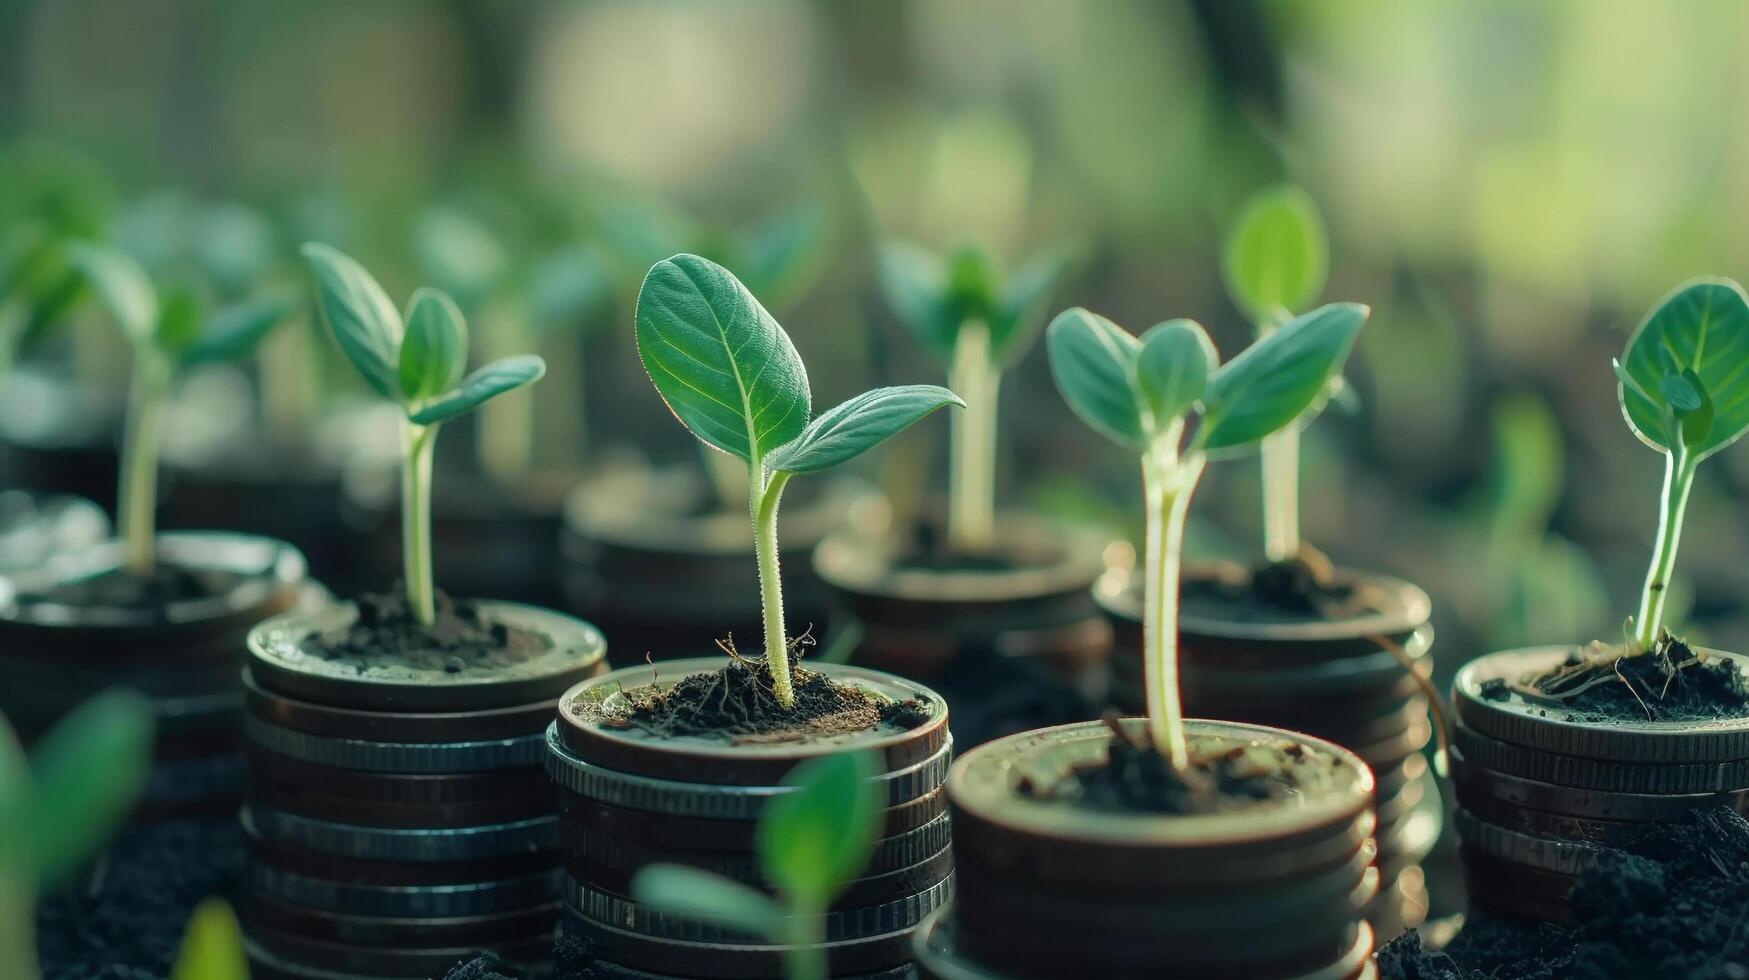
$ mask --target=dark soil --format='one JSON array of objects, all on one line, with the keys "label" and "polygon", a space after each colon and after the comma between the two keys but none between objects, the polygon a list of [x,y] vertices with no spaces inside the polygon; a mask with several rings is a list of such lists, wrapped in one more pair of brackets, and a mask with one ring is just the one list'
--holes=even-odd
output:
[{"label": "dark soil", "polygon": [[368,667],[397,667],[412,672],[437,672],[456,674],[471,671],[495,671],[530,660],[550,650],[553,642],[545,635],[482,618],[474,602],[452,599],[440,589],[435,595],[436,619],[432,626],[422,626],[414,617],[403,590],[385,594],[364,594],[357,600],[358,618],[347,629],[329,634],[311,633],[305,645],[323,659],[356,662],[362,671]]},{"label": "dark soil", "polygon": [[62,892],[45,896],[38,907],[38,943],[44,980],[161,980],[169,973],[189,916],[197,902],[215,893],[232,899],[246,863],[246,843],[237,819],[230,817],[145,824],[125,830],[102,860],[81,879]]},{"label": "dark soil", "polygon": [[1749,977],[1749,821],[1725,807],[1688,813],[1681,821],[1650,827],[1625,849],[1610,851],[1596,868],[1581,875],[1570,897],[1576,925],[1568,930],[1475,913],[1444,954],[1425,951],[1413,931],[1379,950],[1380,980],[1622,980],[1626,978],[1658,978],[1662,980],[1744,980]]},{"label": "dark soil", "polygon": [[1739,669],[1728,660],[1706,658],[1678,639],[1665,632],[1651,651],[1637,655],[1595,644],[1585,649],[1572,651],[1558,669],[1513,683],[1497,678],[1482,683],[1481,695],[1491,700],[1504,700],[1516,693],[1532,703],[1561,708],[1575,720],[1589,722],[1630,721],[1696,721],[1749,716],[1749,690]]},{"label": "dark soil", "polygon": [[206,599],[227,594],[236,588],[242,578],[235,573],[216,570],[189,570],[159,562],[150,578],[137,577],[122,569],[112,569],[90,577],[59,583],[40,592],[23,594],[20,598],[25,603],[52,603],[78,607],[101,607],[152,610],[174,602]]},{"label": "dark soil", "polygon": [[519,980],[520,975],[514,972],[494,955],[483,954],[475,958],[458,964],[445,974],[443,980]]},{"label": "dark soil", "polygon": [[787,709],[779,705],[763,660],[735,655],[719,670],[688,675],[668,689],[649,687],[625,691],[631,705],[628,711],[607,721],[614,727],[639,730],[660,737],[708,736],[725,737],[738,744],[794,742],[867,732],[882,726],[913,730],[934,715],[933,706],[917,699],[894,701],[878,698],[860,687],[837,683],[823,674],[800,667],[799,644],[790,653],[795,704]]},{"label": "dark soil", "polygon": [[1273,753],[1260,753],[1240,746],[1214,757],[1192,758],[1187,769],[1179,772],[1150,744],[1129,738],[1111,715],[1106,720],[1113,733],[1106,760],[1073,769],[1048,786],[1025,778],[1020,791],[1039,799],[1060,801],[1095,810],[1130,813],[1203,814],[1245,809],[1259,802],[1286,797],[1297,785],[1292,763],[1305,756],[1302,747],[1289,743]]},{"label": "dark soil", "polygon": [[1300,557],[1286,561],[1266,563],[1247,571],[1235,570],[1235,574],[1186,577],[1181,586],[1181,612],[1186,615],[1216,620],[1258,623],[1293,623],[1311,621],[1339,621],[1378,611],[1377,606],[1353,586],[1335,580],[1333,567],[1324,556],[1307,546]]}]

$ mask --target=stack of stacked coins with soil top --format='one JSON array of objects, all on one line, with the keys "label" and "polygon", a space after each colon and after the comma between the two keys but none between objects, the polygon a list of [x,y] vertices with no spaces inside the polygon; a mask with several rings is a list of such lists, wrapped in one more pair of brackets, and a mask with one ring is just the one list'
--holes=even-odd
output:
[{"label": "stack of stacked coins with soil top", "polygon": [[878,672],[834,665],[795,670],[795,707],[779,708],[762,663],[739,660],[691,659],[623,669],[579,685],[564,696],[549,736],[549,767],[560,790],[566,864],[567,929],[592,950],[591,977],[757,978],[782,976],[784,948],[762,938],[658,911],[632,900],[631,877],[647,864],[668,863],[704,869],[769,892],[756,855],[756,824],[768,801],[790,790],[781,780],[801,761],[830,753],[865,750],[879,755],[877,777],[885,808],[872,862],[835,901],[823,922],[824,956],[834,977],[900,977],[908,974],[913,929],[949,897],[953,882],[949,819],[942,789],[951,755],[946,703],[925,687]]},{"label": "stack of stacked coins with soil top", "polygon": [[439,593],[434,625],[420,627],[400,597],[372,596],[310,616],[287,616],[263,624],[249,636],[248,687],[249,801],[241,815],[254,858],[246,916],[256,978],[422,978],[441,973],[458,959],[487,948],[521,965],[539,969],[549,960],[560,895],[559,831],[552,790],[543,770],[546,726],[564,689],[605,669],[605,643],[593,626],[552,612],[512,603],[450,601]]},{"label": "stack of stacked coins with soil top", "polygon": [[[1436,842],[1443,824],[1442,801],[1423,750],[1434,733],[1423,685],[1385,645],[1395,645],[1425,677],[1431,669],[1430,598],[1420,589],[1399,579],[1334,570],[1312,577],[1292,574],[1298,565],[1272,565],[1248,576],[1235,567],[1205,566],[1186,570],[1180,616],[1181,679],[1186,712],[1189,716],[1249,722],[1310,734],[1353,750],[1375,773],[1380,892],[1368,916],[1382,940],[1424,920],[1429,902],[1420,865]],[[1128,713],[1143,711],[1140,588],[1115,575],[1101,582],[1095,594],[1112,619],[1117,633],[1111,689],[1113,703]]]},{"label": "stack of stacked coins with soil top", "polygon": [[1452,760],[1466,880],[1472,903],[1521,917],[1559,923],[1571,920],[1567,896],[1579,873],[1593,866],[1601,849],[1645,833],[1649,825],[1678,820],[1686,810],[1722,806],[1749,813],[1749,658],[1669,641],[1655,653],[1622,658],[1600,670],[1595,658],[1565,646],[1497,652],[1467,664],[1455,679]]},{"label": "stack of stacked coins with soil top", "polygon": [[957,895],[951,909],[927,922],[915,937],[922,974],[941,980],[986,980],[1088,976],[1107,978],[1373,978],[1373,934],[1364,914],[1379,886],[1374,857],[1371,774],[1355,755],[1328,742],[1253,725],[1188,721],[1189,766],[1181,773],[1145,745],[1146,725],[1140,718],[1121,722],[1077,724],[1012,736],[973,750],[956,762],[946,785],[956,826]]},{"label": "stack of stacked coins with soil top", "polygon": [[305,562],[298,551],[279,541],[234,534],[183,532],[157,536],[155,567],[143,578],[126,569],[121,541],[111,541],[56,557],[39,566],[0,576],[0,711],[29,743],[61,716],[103,689],[121,685],[151,697],[158,712],[155,763],[138,812],[144,818],[227,813],[240,802],[243,782],[238,728],[242,697],[236,668],[250,628],[289,610],[308,593],[321,591],[305,581]]}]

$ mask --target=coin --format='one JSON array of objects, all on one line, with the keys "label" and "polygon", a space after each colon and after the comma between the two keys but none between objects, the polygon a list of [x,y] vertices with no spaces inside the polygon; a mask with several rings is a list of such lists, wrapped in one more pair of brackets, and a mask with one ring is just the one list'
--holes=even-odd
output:
[{"label": "coin", "polygon": [[559,700],[555,697],[527,704],[481,710],[413,713],[335,707],[302,700],[266,690],[257,683],[251,670],[244,668],[243,677],[247,709],[254,717],[276,726],[311,735],[384,742],[437,743],[470,740],[511,738],[541,733],[553,717]]},{"label": "coin", "polygon": [[289,872],[258,862],[250,871],[251,885],[259,892],[284,902],[356,915],[398,917],[462,917],[496,913],[549,903],[559,890],[563,872],[557,869],[503,880],[447,885],[379,886],[327,880]]},{"label": "coin", "polygon": [[[756,846],[757,818],[718,819],[659,814],[605,804],[566,790],[560,790],[560,812],[567,822],[598,836],[659,847],[712,851],[749,852]],[[946,791],[937,788],[914,800],[881,811],[882,836],[891,836],[914,830],[938,819],[947,812]]]},{"label": "coin", "polygon": [[[327,980],[324,971],[392,980],[419,980],[440,974],[459,961],[471,958],[478,952],[477,948],[465,945],[442,948],[409,949],[358,946],[312,939],[262,927],[251,929],[246,947],[252,958],[260,959],[269,969],[315,980]],[[538,963],[551,957],[552,937],[538,935],[494,944],[496,950],[512,963]]]},{"label": "coin", "polygon": [[[566,852],[572,860],[586,860],[592,867],[617,869],[628,874],[648,864],[660,861],[686,864],[749,884],[758,885],[765,881],[762,864],[755,854],[751,840],[741,851],[717,851],[647,845],[596,832],[576,823],[568,823],[564,835]],[[951,820],[945,813],[923,827],[877,840],[862,875],[880,874],[907,868],[934,857],[947,847],[951,838]]]},{"label": "coin", "polygon": [[1471,763],[1461,748],[1453,747],[1451,760],[1454,785],[1460,802],[1480,794],[1503,801],[1543,811],[1578,817],[1636,822],[1666,821],[1678,818],[1688,810],[1714,806],[1724,806],[1749,814],[1749,788],[1721,793],[1679,794],[1621,793],[1557,785],[1493,770]]},{"label": "coin", "polygon": [[[650,938],[733,945],[761,945],[766,941],[736,930],[686,916],[676,916],[579,883],[570,877],[564,881],[565,904],[579,915],[594,922],[611,922],[631,933]],[[813,916],[811,934],[824,936],[827,943],[859,940],[914,928],[921,919],[943,904],[953,892],[952,879],[944,879],[918,893],[878,905],[837,910]]]},{"label": "coin", "polygon": [[456,828],[389,829],[340,824],[267,809],[245,807],[240,817],[248,833],[253,837],[328,854],[371,860],[419,862],[467,861],[554,850],[559,842],[559,819],[555,814],[503,824]]},{"label": "coin", "polygon": [[910,730],[886,724],[858,734],[779,743],[698,736],[654,736],[635,729],[617,728],[606,722],[629,704],[625,692],[654,685],[666,687],[690,675],[719,670],[725,661],[715,658],[695,658],[621,669],[576,685],[560,701],[558,733],[565,748],[579,760],[611,770],[663,779],[734,785],[767,785],[779,783],[799,761],[856,747],[880,753],[887,771],[905,769],[936,755],[948,737],[946,702],[928,688],[882,672],[833,664],[810,666],[838,683],[857,686],[880,699],[897,702],[914,699],[929,707],[929,719]]},{"label": "coin", "polygon": [[[955,870],[950,848],[944,847],[933,855],[906,867],[882,872],[867,872],[848,883],[831,905],[834,910],[852,909],[900,901],[925,892],[946,880]],[[573,854],[566,863],[571,880],[591,889],[623,897],[631,895],[631,882],[639,869],[605,867],[593,862],[589,854]],[[772,892],[761,874],[742,882],[763,891]],[[689,864],[684,859],[676,858],[658,863]]]},{"label": "coin", "polygon": [[1454,824],[1466,849],[1513,863],[1568,875],[1576,875],[1594,866],[1603,851],[1597,845],[1576,841],[1539,837],[1503,828],[1480,819],[1462,808],[1454,810]]},{"label": "coin", "polygon": [[545,736],[537,734],[509,738],[472,740],[437,743],[394,743],[310,735],[273,725],[252,716],[244,716],[244,730],[250,740],[264,750],[309,763],[385,773],[446,774],[537,767],[544,761]]},{"label": "coin", "polygon": [[[431,774],[374,772],[308,763],[251,746],[248,753],[251,796],[277,808],[317,818],[382,826],[403,826],[452,827],[507,822],[553,812],[554,791],[541,767],[478,772]],[[336,811],[360,815],[360,820],[334,815]],[[509,814],[495,819],[493,813]]]},{"label": "coin", "polygon": [[1556,754],[1499,741],[1479,734],[1463,723],[1453,729],[1453,744],[1472,765],[1542,782],[1614,792],[1661,795],[1714,793],[1749,788],[1749,757],[1723,762],[1633,764]]},{"label": "coin", "polygon": [[[772,945],[655,939],[600,921],[587,919],[569,909],[560,928],[596,949],[601,959],[654,973],[700,980],[766,980],[785,973],[785,947]],[[903,963],[909,958],[911,927],[883,935],[823,944],[821,950],[826,956],[831,976],[881,971]]]},{"label": "coin", "polygon": [[251,926],[261,924],[284,933],[324,941],[369,946],[488,946],[509,937],[552,934],[562,907],[558,901],[489,915],[441,918],[429,917],[396,918],[343,915],[308,907],[285,904],[256,894],[245,903],[245,919]]}]

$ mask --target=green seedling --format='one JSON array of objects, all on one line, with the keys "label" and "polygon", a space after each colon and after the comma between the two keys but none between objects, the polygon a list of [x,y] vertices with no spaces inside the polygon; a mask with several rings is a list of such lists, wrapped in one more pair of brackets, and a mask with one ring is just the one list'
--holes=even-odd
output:
[{"label": "green seedling", "polygon": [[[415,231],[415,250],[424,278],[452,296],[466,315],[478,325],[476,342],[488,360],[541,347],[552,336],[566,330],[580,330],[603,319],[598,316],[614,295],[614,272],[608,253],[590,242],[578,241],[525,260],[518,260],[492,229],[466,212],[451,208],[432,208],[419,219]],[[534,460],[536,438],[533,400],[523,397],[497,400],[483,409],[476,441],[476,455],[484,472],[504,484],[526,475]],[[580,395],[572,391],[573,406],[581,403]]]},{"label": "green seedling", "polygon": [[245,945],[237,916],[229,904],[221,898],[211,897],[202,901],[193,911],[176,958],[169,980],[248,980],[249,972]]},{"label": "green seedling", "polygon": [[1036,340],[1050,295],[1071,264],[1068,250],[1051,251],[1034,258],[1004,280],[989,255],[974,247],[963,247],[944,257],[912,245],[892,243],[880,250],[879,279],[887,301],[923,347],[947,364],[949,386],[966,400],[966,410],[952,416],[947,537],[952,548],[968,551],[989,550],[994,538],[998,397],[1002,372],[1023,357]]},{"label": "green seedling", "polygon": [[137,262],[116,249],[82,243],[74,247],[73,262],[127,338],[133,351],[133,369],[122,447],[118,501],[118,531],[124,543],[125,565],[134,576],[149,577],[154,570],[157,475],[164,416],[178,376],[192,367],[244,358],[294,306],[288,298],[272,297],[242,301],[211,311],[205,290],[189,281],[177,280],[158,290]]},{"label": "green seedling", "polygon": [[1180,554],[1188,505],[1209,458],[1249,448],[1298,418],[1322,393],[1345,360],[1367,316],[1366,306],[1334,303],[1295,318],[1260,339],[1223,366],[1203,327],[1188,319],[1173,320],[1155,326],[1138,339],[1110,321],[1078,307],[1060,314],[1048,327],[1047,344],[1053,375],[1066,402],[1087,425],[1140,456],[1145,503],[1144,596],[1144,665],[1149,728],[1156,749],[1180,769],[1188,762],[1176,660]]},{"label": "green seedling", "polygon": [[1749,432],[1749,301],[1739,283],[1726,279],[1703,278],[1684,283],[1662,299],[1633,334],[1621,359],[1614,362],[1620,404],[1629,427],[1639,439],[1666,456],[1666,470],[1653,555],[1634,624],[1633,640],[1640,652],[1653,649],[1661,635],[1664,610],[1681,534],[1684,513],[1699,463]]},{"label": "green seedling", "polygon": [[435,593],[432,580],[430,490],[433,450],[441,424],[473,409],[497,395],[529,385],[545,374],[545,363],[539,356],[519,355],[490,362],[464,378],[468,350],[466,320],[450,296],[429,287],[416,290],[409,299],[405,319],[370,273],[349,257],[328,245],[309,243],[302,248],[316,281],[319,310],[342,352],[371,388],[403,410],[402,533],[404,582],[409,604],[418,622],[428,626],[435,622]]},{"label": "green seedling", "polygon": [[766,664],[776,698],[786,709],[794,703],[779,570],[776,526],[780,498],[791,476],[832,468],[870,449],[939,408],[965,404],[949,390],[933,386],[888,387],[868,391],[814,417],[806,370],[788,335],[745,286],[726,269],[698,256],[682,254],[655,264],[645,278],[636,305],[636,339],[639,356],[653,384],[676,418],[703,443],[739,459],[746,465],[749,511],[753,522],[763,613]]},{"label": "green seedling", "polygon": [[638,871],[631,884],[633,899],[660,912],[737,929],[784,947],[788,980],[823,980],[827,975],[823,921],[833,901],[869,864],[879,833],[881,800],[874,782],[876,764],[867,752],[828,755],[801,764],[783,781],[792,791],[775,796],[759,818],[756,845],[763,876],[776,893],[775,898],[745,884],[688,866],[657,864]]},{"label": "green seedling", "polygon": [[[1231,229],[1224,248],[1222,270],[1232,300],[1253,323],[1258,337],[1266,336],[1294,317],[1294,312],[1314,302],[1324,287],[1328,263],[1328,247],[1322,219],[1312,198],[1298,187],[1282,186],[1261,193],[1246,205]],[[1288,561],[1300,556],[1299,497],[1299,423],[1285,426],[1264,440],[1261,448],[1265,546],[1266,558],[1273,562]]]},{"label": "green seedling", "polygon": [[151,764],[155,711],[148,699],[128,691],[103,692],[76,708],[38,741],[28,762],[13,731],[0,717],[0,975],[12,980],[36,980],[40,975],[35,953],[35,898],[44,891],[65,885],[122,824],[143,789]]},{"label": "green seedling", "polygon": [[6,376],[17,357],[45,338],[70,312],[84,292],[84,278],[70,260],[71,245],[99,234],[112,201],[108,184],[100,170],[85,158],[53,147],[19,146],[0,157],[0,377]]}]

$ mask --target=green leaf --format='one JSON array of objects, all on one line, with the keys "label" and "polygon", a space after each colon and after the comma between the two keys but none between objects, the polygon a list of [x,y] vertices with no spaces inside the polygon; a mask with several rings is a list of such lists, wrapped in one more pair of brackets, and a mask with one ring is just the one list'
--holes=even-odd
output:
[{"label": "green leaf", "polygon": [[416,424],[429,425],[443,422],[469,411],[493,397],[533,383],[543,376],[546,370],[544,360],[537,355],[522,355],[502,359],[488,364],[469,375],[454,389],[419,404],[409,413],[409,419]]},{"label": "green leaf", "polygon": [[1223,275],[1235,303],[1252,321],[1261,325],[1289,315],[1315,300],[1324,287],[1329,253],[1323,223],[1315,203],[1302,189],[1285,185],[1260,193],[1247,204],[1230,230],[1223,253]]},{"label": "green leaf", "polygon": [[1679,374],[1666,375],[1661,381],[1659,389],[1664,399],[1679,416],[1698,410],[1702,403],[1702,395],[1693,384]]},{"label": "green leaf", "polygon": [[1215,373],[1204,398],[1204,422],[1197,439],[1208,450],[1246,446],[1291,423],[1315,403],[1347,357],[1370,311],[1366,306],[1350,303],[1329,304],[1299,317],[1254,343]]},{"label": "green leaf", "polygon": [[423,288],[413,293],[406,321],[406,331],[399,354],[399,384],[402,400],[413,403],[445,392],[463,375],[467,359],[467,328],[462,312],[450,297],[435,289]]},{"label": "green leaf", "polygon": [[[0,714],[0,828],[19,828],[25,826],[33,788],[28,761],[16,733],[4,716]],[[0,830],[0,878],[34,878],[34,872],[30,869],[28,844],[23,834],[7,830]]]},{"label": "green leaf", "polygon": [[840,891],[866,867],[877,838],[881,798],[873,781],[876,772],[872,757],[867,752],[843,752],[812,759],[797,766],[783,782],[797,791],[777,796],[768,804],[757,825],[757,849],[766,880],[788,900],[794,913],[803,914],[823,912]]},{"label": "green leaf", "polygon": [[504,280],[511,261],[504,247],[488,226],[462,211],[443,207],[434,207],[427,210],[416,223],[413,246],[423,277],[457,298],[471,310]]},{"label": "green leaf", "polygon": [[1035,340],[1045,321],[1045,312],[1055,291],[1074,262],[1076,251],[1065,247],[1047,251],[1034,257],[1015,271],[1002,291],[989,319],[993,357],[999,362],[1012,363],[1024,356]]},{"label": "green leaf", "polygon": [[797,438],[769,453],[764,463],[773,472],[811,472],[830,468],[855,457],[913,424],[937,409],[949,405],[964,407],[964,401],[945,388],[925,385],[878,388],[855,397],[817,416]]},{"label": "green leaf", "polygon": [[[1729,279],[1701,278],[1680,285],[1657,304],[1632,336],[1620,361],[1618,394],[1627,422],[1638,437],[1652,447],[1669,453],[1678,437],[1698,461],[1731,444],[1749,430],[1749,302],[1741,286]],[[1683,417],[1680,437],[1671,431],[1667,422],[1677,409],[1664,385],[1668,375],[1684,379],[1676,393],[1686,395],[1690,387],[1703,403]],[[1695,416],[1708,406],[1704,420]]]},{"label": "green leaf", "polygon": [[286,297],[270,297],[241,303],[222,310],[213,316],[191,346],[182,352],[181,360],[184,366],[233,361],[249,356],[268,333],[290,313],[295,304]]},{"label": "green leaf", "polygon": [[100,693],[73,710],[38,742],[32,755],[35,784],[34,798],[23,832],[38,881],[47,889],[66,879],[96,852],[128,816],[143,786],[151,765],[155,714],[151,701],[135,693],[118,689]]},{"label": "green leaf", "polygon": [[959,325],[953,318],[947,298],[948,284],[944,263],[939,257],[917,246],[895,242],[881,245],[877,255],[877,279],[886,302],[919,343],[928,351],[945,360],[951,356]]},{"label": "green leaf", "polygon": [[321,243],[307,243],[302,250],[315,276],[318,294],[318,308],[344,354],[370,386],[384,397],[398,400],[398,357],[404,329],[399,313],[379,284],[361,265],[337,250]]},{"label": "green leaf", "polygon": [[728,270],[696,255],[682,254],[655,264],[644,279],[635,314],[638,355],[657,390],[677,418],[702,441],[750,462],[799,435],[809,419],[810,399],[806,371],[790,339],[775,320]]},{"label": "green leaf", "polygon": [[669,864],[654,864],[638,870],[631,881],[631,897],[640,904],[668,914],[712,923],[776,941],[783,941],[784,913],[772,898],[744,884],[691,867]]},{"label": "green leaf", "polygon": [[238,919],[229,904],[219,897],[209,897],[198,904],[191,916],[169,980],[247,980],[249,972],[246,952]]},{"label": "green leaf", "polygon": [[1141,345],[1138,339],[1103,317],[1078,307],[1060,313],[1047,328],[1046,343],[1052,373],[1059,391],[1074,413],[1093,429],[1127,447],[1138,451],[1144,447],[1144,431],[1136,384],[1136,374]]},{"label": "green leaf", "polygon": [[1141,337],[1141,347],[1136,363],[1137,388],[1150,412],[1157,430],[1182,417],[1202,398],[1210,377],[1219,367],[1218,353],[1204,328],[1192,319],[1178,319],[1158,324]]},{"label": "green leaf", "polygon": [[206,314],[206,299],[198,285],[192,282],[176,282],[167,287],[161,295],[158,322],[155,329],[155,342],[157,347],[176,359],[198,339]]},{"label": "green leaf", "polygon": [[90,284],[97,296],[134,346],[139,348],[152,343],[159,318],[158,297],[142,268],[132,259],[117,250],[81,242],[70,249],[70,259]]}]

